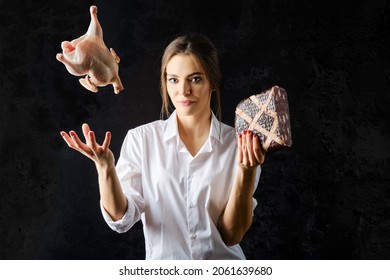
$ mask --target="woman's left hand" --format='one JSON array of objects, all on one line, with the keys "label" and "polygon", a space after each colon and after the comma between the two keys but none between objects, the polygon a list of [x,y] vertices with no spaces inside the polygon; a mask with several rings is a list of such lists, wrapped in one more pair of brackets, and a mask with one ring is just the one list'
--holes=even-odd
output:
[{"label": "woman's left hand", "polygon": [[219,221],[218,228],[224,241],[228,246],[232,246],[240,242],[252,223],[253,207],[253,198],[254,188],[259,183],[255,181],[257,172],[256,168],[265,161],[264,160],[266,151],[262,147],[258,135],[250,131],[244,131],[237,136],[237,159],[238,165],[229,199]]},{"label": "woman's left hand", "polygon": [[240,166],[246,169],[251,169],[256,167],[264,162],[265,156],[266,151],[262,147],[260,143],[258,135],[249,130],[243,132],[237,136],[238,156],[237,155],[238,162]]}]

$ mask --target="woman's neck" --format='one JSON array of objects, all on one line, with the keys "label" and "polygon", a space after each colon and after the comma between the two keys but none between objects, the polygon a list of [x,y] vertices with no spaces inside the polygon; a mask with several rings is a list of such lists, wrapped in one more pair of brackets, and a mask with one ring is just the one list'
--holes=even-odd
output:
[{"label": "woman's neck", "polygon": [[182,133],[189,136],[196,137],[203,135],[205,132],[208,136],[209,133],[211,121],[211,112],[208,114],[204,114],[200,116],[177,116],[179,135],[182,136]]},{"label": "woman's neck", "polygon": [[211,112],[208,114],[203,114],[201,117],[197,116],[177,116],[178,125],[178,129],[180,138],[186,146],[190,153],[195,156],[199,150],[203,145],[207,139],[209,135],[210,131],[211,117]]}]

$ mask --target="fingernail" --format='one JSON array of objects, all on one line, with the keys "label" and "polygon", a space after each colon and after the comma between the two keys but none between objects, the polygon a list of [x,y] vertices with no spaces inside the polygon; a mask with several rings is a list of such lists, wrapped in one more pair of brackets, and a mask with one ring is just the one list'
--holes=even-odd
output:
[{"label": "fingernail", "polygon": [[61,136],[64,137],[65,136],[65,132],[60,132]]},{"label": "fingernail", "polygon": [[70,134],[71,137],[74,137],[75,136],[75,132],[71,131]]},{"label": "fingernail", "polygon": [[247,131],[245,129],[243,132],[244,136],[245,135]]},{"label": "fingernail", "polygon": [[240,134],[239,136],[240,140],[242,138],[242,134]]},{"label": "fingernail", "polygon": [[253,138],[256,138],[257,136],[257,134],[255,132],[253,135]]}]

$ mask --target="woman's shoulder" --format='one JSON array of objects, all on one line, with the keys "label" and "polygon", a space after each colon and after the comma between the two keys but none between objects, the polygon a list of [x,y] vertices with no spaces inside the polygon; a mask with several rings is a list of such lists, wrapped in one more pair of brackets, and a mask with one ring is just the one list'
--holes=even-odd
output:
[{"label": "woman's shoulder", "polygon": [[159,133],[164,131],[166,125],[166,121],[164,120],[156,120],[151,122],[137,126],[128,130],[128,134],[141,135],[148,134],[153,133],[151,134]]},{"label": "woman's shoulder", "polygon": [[233,141],[234,141],[236,136],[234,127],[223,122],[215,122],[215,126],[217,126],[219,127],[215,127],[216,133],[216,137],[221,139],[223,143],[229,143]]},{"label": "woman's shoulder", "polygon": [[220,122],[221,126],[221,131],[224,132],[230,133],[234,132],[234,128],[230,125],[223,122]]}]

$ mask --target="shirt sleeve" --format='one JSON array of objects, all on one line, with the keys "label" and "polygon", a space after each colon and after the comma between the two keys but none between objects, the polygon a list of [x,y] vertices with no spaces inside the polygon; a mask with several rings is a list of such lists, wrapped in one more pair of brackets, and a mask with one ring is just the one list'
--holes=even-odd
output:
[{"label": "shirt sleeve", "polygon": [[141,170],[142,162],[141,137],[137,137],[137,131],[131,129],[126,136],[121,149],[120,156],[117,162],[116,167],[117,174],[123,191],[126,197],[128,206],[124,216],[119,220],[115,221],[114,222],[103,206],[101,202],[100,205],[103,217],[106,222],[111,229],[120,233],[126,232],[141,218],[141,214],[144,212],[145,206],[142,189],[142,181]]}]

